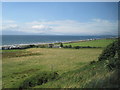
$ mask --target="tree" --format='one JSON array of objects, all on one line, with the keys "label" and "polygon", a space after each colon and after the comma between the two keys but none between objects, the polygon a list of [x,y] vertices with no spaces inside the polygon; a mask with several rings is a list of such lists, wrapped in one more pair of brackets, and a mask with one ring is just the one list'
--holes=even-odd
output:
[{"label": "tree", "polygon": [[69,45],[68,48],[72,48],[72,45]]},{"label": "tree", "polygon": [[64,44],[60,43],[60,47],[63,47],[63,45]]}]

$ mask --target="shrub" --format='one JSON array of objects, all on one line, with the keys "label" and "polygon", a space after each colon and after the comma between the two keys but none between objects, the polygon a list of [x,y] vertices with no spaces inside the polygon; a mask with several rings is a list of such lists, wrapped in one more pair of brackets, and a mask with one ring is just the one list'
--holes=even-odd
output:
[{"label": "shrub", "polygon": [[19,87],[19,89],[24,89],[36,86],[37,85],[41,85],[51,80],[53,80],[57,78],[58,77],[58,73],[54,72],[50,72],[52,73],[48,72],[46,73],[44,72],[42,73],[40,73],[36,75],[32,76],[31,77],[27,79],[23,82],[21,84]]},{"label": "shrub", "polygon": [[36,46],[35,45],[29,45],[31,49],[32,48]]},{"label": "shrub", "polygon": [[72,48],[72,45],[67,46],[70,48]]},{"label": "shrub", "polygon": [[72,45],[65,45],[67,46],[63,46],[63,48],[72,48]]},{"label": "shrub", "polygon": [[99,61],[108,60],[108,63],[106,65],[109,69],[110,70],[116,69],[120,69],[120,62],[119,58],[120,46],[118,42],[119,41],[116,41],[106,47],[103,51],[101,55],[100,55],[98,59]]},{"label": "shrub", "polygon": [[91,61],[90,64],[95,64],[97,62],[95,61]]},{"label": "shrub", "polygon": [[78,49],[80,48],[80,46],[76,46],[73,48]]},{"label": "shrub", "polygon": [[41,48],[45,48],[45,45],[40,45],[39,47]]},{"label": "shrub", "polygon": [[112,58],[109,60],[109,64],[108,62],[107,66],[110,71],[116,69],[120,69],[120,60],[117,58]]},{"label": "shrub", "polygon": [[118,42],[116,41],[106,47],[103,51],[101,55],[100,55],[98,59],[99,61],[104,60],[106,60],[114,57],[116,53],[117,52],[118,52],[119,47],[118,46]]},{"label": "shrub", "polygon": [[37,48],[48,48],[48,45],[44,44],[42,45],[37,45]]},{"label": "shrub", "polygon": [[63,45],[64,44],[60,43],[60,47],[63,47]]}]

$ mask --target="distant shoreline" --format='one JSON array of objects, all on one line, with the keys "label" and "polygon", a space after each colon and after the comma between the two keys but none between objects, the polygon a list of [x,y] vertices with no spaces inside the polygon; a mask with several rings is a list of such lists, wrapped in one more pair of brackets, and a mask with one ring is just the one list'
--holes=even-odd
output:
[{"label": "distant shoreline", "polygon": [[2,45],[0,46],[7,46],[18,45],[22,46],[20,45],[31,45],[35,44],[33,45],[45,44],[54,43],[58,43],[63,42],[61,43],[72,42],[81,41],[91,39],[98,39],[107,38],[118,37],[116,36],[103,36],[105,35],[99,36],[48,36],[42,35],[44,36],[39,35],[35,36],[37,35],[26,35],[22,36],[14,35],[8,36],[10,35],[5,36],[7,35],[3,35],[2,38],[3,42],[2,40]]},{"label": "distant shoreline", "polygon": [[18,47],[19,48],[24,46],[35,45],[35,46],[40,45],[46,45],[53,44],[64,43],[62,44],[68,43],[72,43],[83,42],[95,40],[106,39],[119,38],[117,37],[111,37],[109,38],[103,38],[89,39],[81,40],[67,41],[60,42],[46,43],[40,43],[26,44],[18,44],[8,45],[4,45],[0,46],[0,49],[5,48],[13,48]]},{"label": "distant shoreline", "polygon": [[[54,42],[42,43],[36,43],[24,44],[19,44],[7,45],[2,45],[2,47],[7,46],[14,46],[12,45],[17,46],[20,45],[18,46],[31,45],[38,45],[51,44],[64,43],[73,43],[77,42],[88,41],[101,39],[108,39],[106,38],[98,38],[94,39],[90,39],[80,40],[66,41],[60,41]],[[115,38],[114,36],[113,38]],[[110,39],[110,38],[109,37],[109,39]]]}]

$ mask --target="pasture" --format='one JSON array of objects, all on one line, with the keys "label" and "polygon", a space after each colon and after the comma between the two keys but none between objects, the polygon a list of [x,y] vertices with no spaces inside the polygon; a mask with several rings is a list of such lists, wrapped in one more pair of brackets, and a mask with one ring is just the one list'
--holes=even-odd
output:
[{"label": "pasture", "polygon": [[78,46],[84,46],[97,47],[105,47],[117,39],[112,38],[114,39],[110,38],[112,39],[101,39],[88,41],[81,41],[70,43],[66,43],[63,45],[67,45]]},{"label": "pasture", "polygon": [[[32,87],[33,88],[47,88],[45,87],[52,88],[50,87],[57,88],[67,88],[84,87],[86,82],[90,82],[88,81],[96,78],[92,78],[93,75],[97,75],[99,76],[101,69],[105,67],[98,68],[99,67],[103,65],[103,62],[102,64],[94,65],[89,65],[90,62],[94,60],[95,61],[97,61],[98,57],[101,53],[103,49],[104,48],[92,48],[76,49],[54,48],[29,48],[31,49],[15,50],[3,50],[2,55],[3,56],[2,61],[3,72],[2,74],[3,84],[3,88],[19,88],[20,85],[27,79],[31,78],[31,77],[39,74],[42,75],[41,77],[44,77],[44,75],[39,73],[52,72],[56,72],[59,76],[58,80],[49,81],[49,80],[45,83],[41,85],[37,85]],[[99,40],[97,41],[91,41],[79,43],[70,43],[73,45],[78,45],[78,44],[83,45],[90,46],[88,45],[95,46],[99,46],[104,47],[109,43],[110,43],[115,40],[108,40],[108,42],[105,40]],[[105,73],[101,76],[104,76],[105,75],[107,71],[105,70],[104,69],[102,73]],[[93,71],[92,70],[96,67],[97,67],[95,72]],[[48,76],[53,74],[50,74],[46,77],[48,78],[49,77],[51,76]],[[84,77],[81,82],[80,79],[79,79]],[[81,76],[80,78],[80,73],[82,73]],[[87,79],[90,78],[92,79]]]}]

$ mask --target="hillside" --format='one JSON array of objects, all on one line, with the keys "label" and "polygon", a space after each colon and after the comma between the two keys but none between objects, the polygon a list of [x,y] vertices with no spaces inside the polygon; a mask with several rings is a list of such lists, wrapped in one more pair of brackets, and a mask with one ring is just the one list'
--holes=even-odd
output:
[{"label": "hillside", "polygon": [[[111,44],[106,47],[101,54],[98,59],[98,61],[92,61],[88,64],[81,68],[71,71],[68,72],[61,75],[58,79],[58,80],[53,81],[46,84],[40,86],[36,86],[36,88],[42,88],[46,87],[50,88],[48,87],[59,88],[57,87],[62,88],[120,88],[119,83],[120,82],[119,75],[118,75],[120,71],[120,61],[118,60],[118,56],[117,56],[120,49],[119,45],[118,47],[118,42],[115,42]],[[110,55],[106,55],[106,53],[107,51],[107,54],[110,53],[108,54]],[[106,57],[105,56],[107,57],[106,58],[102,58],[102,57]],[[114,52],[114,56],[113,54]]]},{"label": "hillside", "polygon": [[[107,55],[103,52],[106,52],[106,50],[110,50],[111,53],[114,49],[111,50],[109,48],[116,47],[117,43],[113,44],[111,44],[107,47],[104,49],[105,48],[92,48],[76,49],[70,48],[72,49],[58,48],[33,48],[22,50],[3,50],[3,88],[53,88],[90,88],[88,87],[95,88],[99,88],[97,87],[104,88],[114,88],[118,87],[118,70],[120,69],[117,69],[119,65],[118,57],[117,55],[119,48],[115,49],[115,53],[114,55],[110,55],[112,54],[110,53],[106,56]],[[106,57],[111,56],[109,58],[99,59],[102,57]],[[116,63],[112,65],[113,62],[118,62]]]}]

